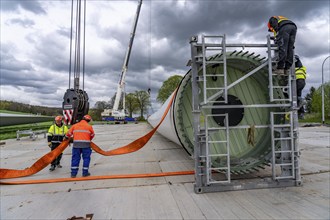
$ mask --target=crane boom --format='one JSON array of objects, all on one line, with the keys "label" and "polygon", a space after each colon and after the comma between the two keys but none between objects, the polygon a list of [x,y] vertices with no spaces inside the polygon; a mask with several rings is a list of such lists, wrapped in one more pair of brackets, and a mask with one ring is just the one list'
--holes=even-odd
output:
[{"label": "crane boom", "polygon": [[121,113],[118,111],[120,99],[124,90],[125,84],[125,78],[128,67],[131,51],[133,45],[136,29],[139,16],[142,3],[142,0],[139,0],[139,4],[138,4],[136,13],[131,33],[128,47],[126,53],[119,82],[118,84],[117,91],[113,108],[112,115],[117,118],[120,114],[122,118],[123,117],[125,116],[125,100],[123,100],[123,109]]}]

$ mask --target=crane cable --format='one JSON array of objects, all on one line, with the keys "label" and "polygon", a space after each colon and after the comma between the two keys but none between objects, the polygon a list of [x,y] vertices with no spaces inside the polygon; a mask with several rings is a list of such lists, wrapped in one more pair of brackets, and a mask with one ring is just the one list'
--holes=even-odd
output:
[{"label": "crane cable", "polygon": [[70,47],[69,51],[70,49],[69,62],[69,82],[68,89],[70,89],[71,83],[71,71],[72,55],[72,38],[73,32],[72,34],[73,30],[73,0],[72,0],[71,7],[71,21],[70,36]]},{"label": "crane cable", "polygon": [[[83,21],[83,25],[81,25],[82,7],[81,0],[77,0],[75,13],[76,17],[75,26],[75,38],[73,35],[74,25],[73,27],[74,15],[74,0],[72,0],[71,7],[71,20],[70,43],[70,47],[69,70],[69,90],[71,86],[71,83],[72,66],[73,64],[73,68],[74,88],[75,90],[79,90],[80,73],[81,69],[80,67],[81,65],[80,58],[81,60],[81,48],[82,50],[82,70],[83,78],[82,80],[83,86],[82,90],[84,91],[85,64],[85,51],[86,21],[86,0],[83,0],[84,2]],[[81,33],[83,29],[83,41],[81,46]],[[74,59],[72,62],[72,56],[74,52]],[[74,45],[73,42],[73,38],[74,40]]]}]

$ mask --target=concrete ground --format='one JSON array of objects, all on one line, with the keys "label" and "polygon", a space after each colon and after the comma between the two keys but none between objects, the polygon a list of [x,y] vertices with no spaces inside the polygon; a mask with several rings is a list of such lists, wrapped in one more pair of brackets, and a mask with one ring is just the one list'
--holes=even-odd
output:
[{"label": "concrete ground", "polygon": [[[84,216],[90,213],[94,214],[93,219],[330,219],[330,194],[329,189],[330,151],[329,144],[330,140],[329,127],[300,127],[301,168],[303,183],[303,187],[292,187],[196,194],[193,189],[194,175],[135,179],[115,179],[27,185],[0,185],[1,197],[0,203],[1,209],[0,219],[67,219],[73,216]],[[134,153],[118,156],[106,157],[93,152],[90,171],[93,176],[102,175],[167,172],[172,171],[194,170],[194,162],[181,147],[168,140],[156,133],[144,148]],[[26,137],[18,141],[14,139],[6,140],[4,145],[0,145],[1,168],[22,169],[30,166],[43,155],[49,151],[45,139],[41,136],[34,141]],[[96,136],[94,142],[104,150],[108,150],[125,145],[147,133],[152,128],[147,124],[139,124],[115,125],[94,125]],[[71,150],[69,146],[64,152],[61,168],[49,173],[48,167],[33,176],[11,180],[44,179],[70,177]]]}]

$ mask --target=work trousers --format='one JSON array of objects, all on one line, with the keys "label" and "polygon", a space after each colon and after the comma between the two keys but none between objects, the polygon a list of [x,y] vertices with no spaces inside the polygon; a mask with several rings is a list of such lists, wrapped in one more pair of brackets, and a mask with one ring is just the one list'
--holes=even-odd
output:
[{"label": "work trousers", "polygon": [[296,35],[297,29],[295,25],[291,24],[287,24],[283,26],[282,26],[278,32],[276,38],[276,42],[278,46],[279,50],[279,58],[277,66],[277,69],[290,69],[293,63],[294,50],[294,46]]},{"label": "work trousers", "polygon": [[86,148],[77,148],[73,147],[72,150],[71,170],[71,174],[72,176],[76,176],[78,172],[79,169],[79,165],[81,157],[82,155],[83,161],[83,169],[82,174],[84,175],[88,174],[88,171],[90,163],[91,155],[92,151],[90,147]]},{"label": "work trousers", "polygon": [[[297,79],[296,82],[297,99],[297,105],[298,107],[303,99],[301,96],[302,96],[302,90],[304,89],[306,82],[305,84],[305,79]],[[302,114],[305,113],[304,106],[301,106],[298,111],[298,114]],[[286,99],[287,98],[289,97],[289,94],[286,92],[283,93]],[[287,81],[286,81],[281,84],[283,85],[287,85]]]},{"label": "work trousers", "polygon": [[[60,164],[60,161],[62,157],[63,153],[62,153],[50,163],[52,164],[50,165],[54,165],[56,166]],[[52,151],[57,148],[60,144],[61,143],[52,143],[51,147],[51,151]]]},{"label": "work trousers", "polygon": [[[306,84],[305,81],[305,79],[297,79],[296,81],[297,93],[298,101],[298,105],[299,107],[301,100],[302,102],[302,91],[304,88]],[[300,106],[302,107],[298,110],[298,114],[302,114],[306,111],[304,111],[304,106]]]}]

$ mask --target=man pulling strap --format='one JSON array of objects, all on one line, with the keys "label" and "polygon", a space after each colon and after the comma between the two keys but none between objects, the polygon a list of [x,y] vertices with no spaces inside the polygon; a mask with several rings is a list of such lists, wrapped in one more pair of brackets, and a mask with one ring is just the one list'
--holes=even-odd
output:
[{"label": "man pulling strap", "polygon": [[73,137],[72,159],[71,162],[71,178],[75,178],[78,172],[80,160],[82,154],[83,162],[83,169],[82,173],[83,177],[90,176],[89,170],[90,158],[92,151],[90,145],[91,140],[94,138],[95,134],[92,126],[88,124],[92,119],[90,115],[85,115],[81,121],[75,124],[71,127],[67,133],[65,138],[69,138]]}]

